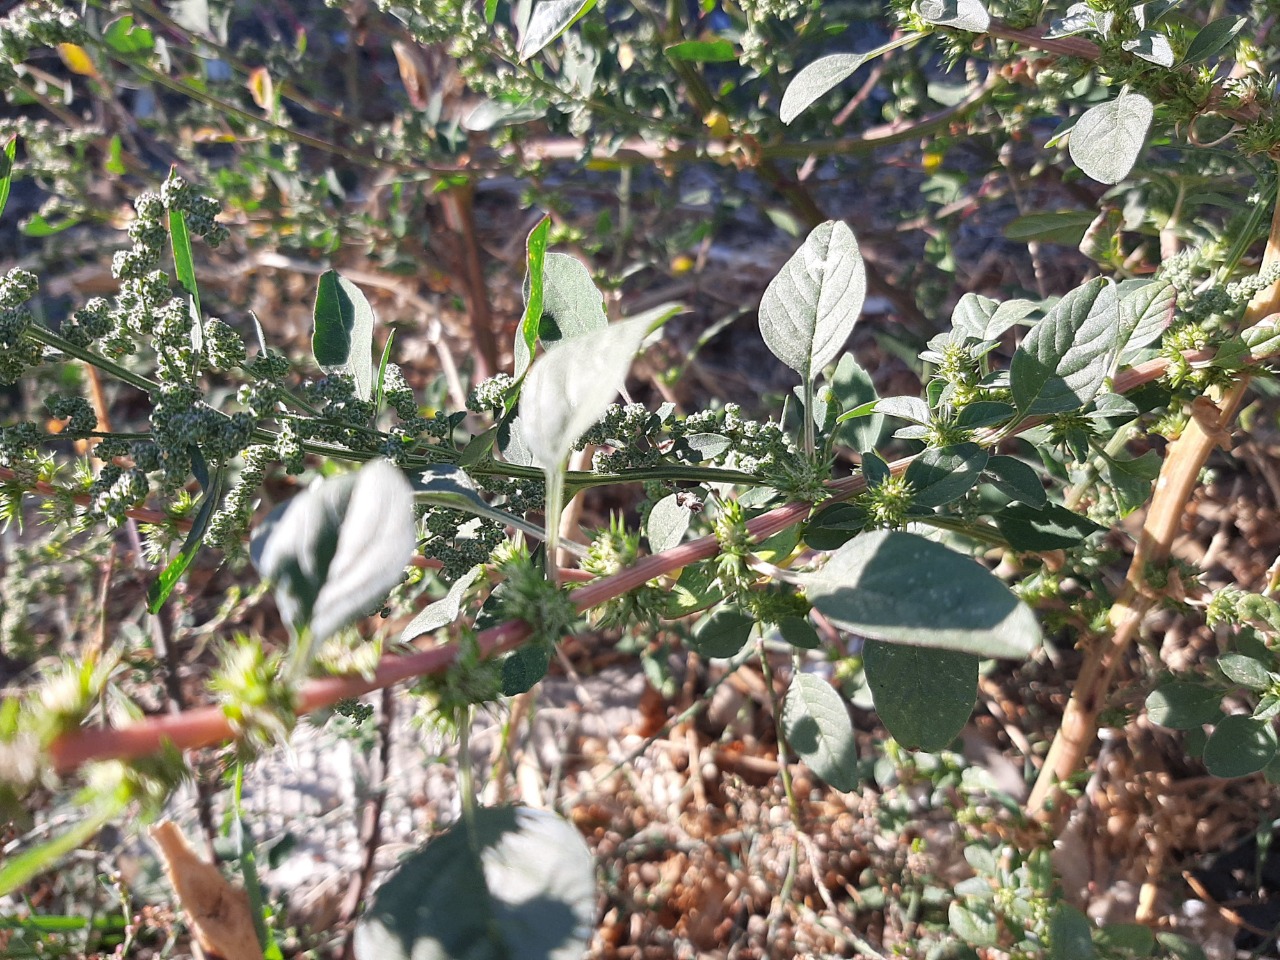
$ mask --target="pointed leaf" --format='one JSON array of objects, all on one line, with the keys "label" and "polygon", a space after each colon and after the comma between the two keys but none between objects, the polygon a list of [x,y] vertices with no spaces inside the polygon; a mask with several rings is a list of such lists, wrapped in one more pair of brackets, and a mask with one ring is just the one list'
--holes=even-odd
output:
[{"label": "pointed leaf", "polygon": [[843,792],[851,791],[857,787],[857,754],[853,727],[845,702],[826,680],[812,674],[796,673],[793,677],[783,705],[782,720],[787,742],[813,772],[829,785]]},{"label": "pointed leaf", "polygon": [[354,377],[357,395],[364,400],[371,400],[373,387],[373,331],[375,319],[373,311],[360,289],[333,270],[327,270],[319,279],[314,309],[313,354],[318,364],[324,367],[343,367]]},{"label": "pointed leaf", "polygon": [[15,163],[17,135],[11,137],[0,152],[0,215],[4,210],[11,190],[12,176]]},{"label": "pointed leaf", "polygon": [[522,389],[519,404],[523,440],[535,463],[547,470],[559,468],[582,433],[599,420],[622,386],[635,354],[647,332],[648,322],[631,320],[615,324],[551,346],[530,368]]},{"label": "pointed leaf", "polygon": [[521,61],[527,60],[561,35],[595,5],[596,0],[539,0],[519,41],[518,54]]},{"label": "pointed leaf", "polygon": [[219,466],[210,480],[202,484],[204,491],[200,505],[180,551],[169,562],[156,580],[149,587],[147,596],[148,612],[157,614],[198,552],[215,511],[220,507],[227,477],[226,464]]},{"label": "pointed leaf", "polygon": [[1120,352],[1120,360],[1123,364],[1138,351],[1159,338],[1175,317],[1178,291],[1170,281],[1153,280],[1124,295],[1121,301],[1121,315],[1123,326],[1119,342],[1123,343]]},{"label": "pointed leaf", "polygon": [[374,460],[355,473],[320,481],[281,507],[255,532],[250,549],[258,572],[275,583],[277,604],[282,617],[298,633],[307,625],[316,644],[380,603],[399,581],[416,545],[412,487],[402,473],[384,460]]},{"label": "pointed leaf", "polygon": [[175,209],[169,211],[169,224],[171,244],[176,276],[184,290],[189,294],[192,300],[194,314],[196,318],[202,317],[192,249],[184,212]]},{"label": "pointed leaf", "polygon": [[863,664],[867,683],[871,690],[877,713],[895,739],[905,747],[935,752],[947,746],[970,719],[977,697],[979,658],[969,653],[868,640],[864,645]]},{"label": "pointed leaf", "polygon": [[1219,52],[1232,42],[1248,21],[1246,17],[1227,16],[1214,20],[1199,31],[1191,42],[1183,59],[1183,63],[1195,63],[1208,58]]},{"label": "pointed leaf", "polygon": [[1096,278],[1064,296],[1032,329],[1015,353],[1010,366],[1011,385],[1014,402],[1023,416],[1030,416],[1076,411],[1087,405],[1099,391],[1107,376],[1117,346],[1118,310],[1114,285],[1104,278]]},{"label": "pointed leaf", "polygon": [[527,270],[525,286],[525,309],[517,330],[516,340],[513,351],[515,377],[520,377],[527,369],[532,359],[538,338],[544,306],[545,276],[544,269],[550,224],[550,217],[543,217],[530,233],[526,241],[527,257]]},{"label": "pointed leaf", "polygon": [[1047,495],[1040,477],[1033,468],[1021,461],[1009,456],[993,456],[987,462],[986,471],[992,478],[993,484],[1004,494],[1033,508],[1039,508],[1047,504]]},{"label": "pointed leaf", "polygon": [[858,54],[836,54],[821,58],[807,65],[789,82],[780,106],[780,118],[784,124],[789,124],[801,113],[821,97],[853,74],[869,57]]},{"label": "pointed leaf", "polygon": [[1130,459],[1105,457],[1105,479],[1111,484],[1121,518],[1127,516],[1146,502],[1151,495],[1152,484],[1159,475],[1162,463],[1160,456],[1154,450],[1149,450],[1140,457]]},{"label": "pointed leaf", "polygon": [[740,609],[726,604],[699,620],[692,632],[688,645],[702,657],[728,659],[739,653],[749,640],[756,621]]},{"label": "pointed leaf", "polygon": [[760,331],[770,350],[789,367],[799,373],[803,380],[811,380],[840,353],[858,319],[866,293],[865,267],[852,230],[841,222],[829,221],[815,228],[766,289],[759,311]]},{"label": "pointed leaf", "polygon": [[503,808],[480,808],[404,860],[380,888],[357,925],[354,944],[356,960],[576,960],[583,956],[596,920],[596,879],[593,859],[576,828],[546,810]]},{"label": "pointed leaf", "polygon": [[585,265],[575,257],[559,253],[547,252],[543,266],[544,276],[543,311],[538,326],[538,338],[546,345],[579,336],[585,333],[604,328],[608,323],[603,297],[593,281]]},{"label": "pointed leaf", "polygon": [[477,580],[484,569],[482,565],[477,565],[452,584],[444,597],[425,606],[402,631],[399,638],[401,643],[410,643],[418,637],[435,631],[456,621],[461,611],[463,599],[467,590]]},{"label": "pointed leaf", "polygon": [[1000,580],[975,561],[934,542],[912,534],[894,531],[879,531],[858,536],[833,553],[823,568],[800,578],[806,595],[814,607],[843,629],[874,639],[968,652],[987,657],[1025,657],[1040,643],[1040,630],[1033,613]]},{"label": "pointed leaf", "polygon": [[1069,150],[1072,159],[1086,175],[1102,183],[1115,184],[1127,177],[1143,148],[1154,110],[1152,103],[1142,94],[1125,90],[1116,99],[1090,108],[1079,119],[1070,133]]}]

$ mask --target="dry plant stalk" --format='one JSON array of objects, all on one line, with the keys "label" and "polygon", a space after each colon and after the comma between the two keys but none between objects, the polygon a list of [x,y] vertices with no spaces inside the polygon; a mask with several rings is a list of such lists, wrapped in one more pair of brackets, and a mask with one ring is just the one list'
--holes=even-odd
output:
[{"label": "dry plant stalk", "polygon": [[[1027,803],[1027,812],[1043,822],[1053,822],[1061,808],[1059,787],[1082,768],[1096,738],[1098,717],[1112,688],[1115,672],[1146,616],[1163,596],[1146,583],[1147,566],[1166,562],[1200,473],[1213,449],[1230,443],[1230,429],[1252,376],[1244,370],[1228,388],[1216,388],[1193,404],[1192,416],[1181,436],[1169,447],[1120,597],[1111,609],[1108,622],[1110,634],[1093,639],[1057,733]],[[1252,299],[1244,314],[1243,327],[1249,328],[1280,309],[1280,281],[1262,290]],[[1280,261],[1280,201],[1277,202],[1260,272]]]}]

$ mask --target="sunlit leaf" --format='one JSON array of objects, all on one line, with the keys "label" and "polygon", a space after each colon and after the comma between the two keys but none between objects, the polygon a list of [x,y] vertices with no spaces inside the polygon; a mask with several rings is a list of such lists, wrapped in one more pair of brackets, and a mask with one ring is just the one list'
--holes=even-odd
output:
[{"label": "sunlit leaf", "polygon": [[783,705],[782,721],[788,744],[815,774],[835,789],[847,792],[857,787],[857,762],[856,745],[852,723],[845,702],[826,680],[812,674],[796,673],[793,677]]},{"label": "sunlit leaf", "polygon": [[780,117],[783,123],[789,124],[806,109],[822,96],[849,77],[869,58],[864,54],[836,54],[821,58],[809,64],[793,77],[786,89],[780,107]]},{"label": "sunlit leaf", "polygon": [[375,316],[371,307],[360,289],[333,270],[327,270],[319,279],[313,313],[314,321],[312,348],[317,363],[325,367],[345,368],[354,378],[357,395],[364,400],[371,400],[373,387],[373,364],[372,351]]},{"label": "sunlit leaf", "polygon": [[1143,94],[1123,89],[1114,100],[1090,108],[1079,118],[1071,132],[1069,140],[1069,155],[1085,174],[1102,183],[1115,184],[1124,179],[1132,169],[1144,145],[1154,112],[1152,102]]},{"label": "sunlit leaf", "polygon": [[538,0],[519,42],[518,53],[520,60],[527,60],[561,35],[595,5],[596,0]]}]

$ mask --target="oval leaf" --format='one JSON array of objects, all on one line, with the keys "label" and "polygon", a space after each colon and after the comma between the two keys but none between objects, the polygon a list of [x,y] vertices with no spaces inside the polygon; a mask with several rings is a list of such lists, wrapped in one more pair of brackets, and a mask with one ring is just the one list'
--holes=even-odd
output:
[{"label": "oval leaf", "polygon": [[863,659],[866,681],[871,690],[877,713],[895,739],[905,747],[933,752],[949,745],[970,718],[977,698],[979,658],[967,653],[867,640],[864,647]]},{"label": "oval leaf", "polygon": [[845,702],[826,680],[812,674],[798,673],[792,679],[784,702],[782,720],[788,744],[823,781],[838,790],[849,792],[857,787],[857,766],[856,745],[852,723]]},{"label": "oval leaf", "polygon": [[810,380],[839,354],[859,317],[866,294],[865,268],[855,237],[847,225],[836,221],[829,221],[815,228],[766,289],[759,311],[761,333],[770,351],[805,380]]},{"label": "oval leaf", "polygon": [[1219,52],[1229,44],[1248,22],[1246,17],[1226,16],[1215,20],[1208,24],[1198,32],[1190,44],[1184,59],[1184,63],[1194,63],[1208,58]]},{"label": "oval leaf", "polygon": [[922,537],[898,531],[881,531],[857,536],[834,553],[823,568],[800,578],[811,604],[842,628],[869,638],[967,652],[989,657],[1026,657],[1040,641],[1040,630],[1034,615],[1001,581],[975,561]]},{"label": "oval leaf", "polygon": [[596,914],[595,870],[592,856],[576,829],[550,812],[527,808],[481,808],[404,860],[377,893],[356,927],[354,944],[357,960],[453,960],[462,956],[476,960],[578,960],[585,953]]},{"label": "oval leaf", "polygon": [[855,54],[836,54],[820,58],[804,67],[790,82],[784,94],[780,107],[780,118],[784,124],[789,124],[819,98],[849,77],[869,58],[865,55]]},{"label": "oval leaf", "polygon": [[345,367],[355,380],[357,395],[364,400],[371,400],[373,388],[373,361],[372,356],[374,313],[366,298],[356,286],[332,269],[320,276],[314,308],[313,354],[318,364],[325,367]]},{"label": "oval leaf", "polygon": [[913,504],[931,509],[959,499],[973,487],[988,461],[988,453],[975,443],[962,443],[943,447],[926,449],[911,462],[905,474],[905,480],[912,484]]},{"label": "oval leaf", "polygon": [[680,543],[690,524],[692,513],[677,494],[671,494],[654,503],[645,524],[645,533],[652,553],[660,553],[673,548]]},{"label": "oval leaf", "polygon": [[298,633],[307,623],[316,644],[378,605],[401,579],[403,569],[412,556],[416,541],[412,488],[402,473],[386,461],[374,460],[356,473],[321,481],[286,503],[255,532],[251,546],[252,557],[261,575],[275,582],[277,603],[282,617]]},{"label": "oval leaf", "polygon": [[1144,145],[1154,112],[1152,103],[1142,94],[1124,90],[1115,100],[1092,107],[1080,117],[1071,132],[1068,145],[1071,158],[1086,175],[1102,183],[1116,184],[1128,175]]},{"label": "oval leaf", "polygon": [[1209,773],[1222,778],[1232,778],[1250,775],[1265,768],[1277,754],[1277,734],[1269,721],[1261,721],[1246,715],[1231,715],[1223,718],[1215,727],[1204,748],[1203,759]]},{"label": "oval leaf", "polygon": [[535,463],[545,469],[555,469],[561,465],[580,436],[601,417],[621,388],[635,354],[647,332],[648,322],[632,320],[614,324],[552,346],[531,366],[520,395],[519,408],[523,441]]},{"label": "oval leaf", "polygon": [[603,296],[594,283],[586,266],[575,257],[548,251],[543,264],[543,310],[537,336],[545,344],[566,340],[606,327],[608,323]]},{"label": "oval leaf", "polygon": [[738,608],[726,605],[721,607],[708,616],[701,618],[692,632],[689,646],[703,657],[728,659],[739,653],[748,641],[756,621]]},{"label": "oval leaf", "polygon": [[1027,416],[1076,411],[1087,405],[1100,390],[1108,374],[1117,345],[1118,305],[1113,283],[1104,278],[1097,278],[1063,296],[1031,331],[1015,352],[1010,365],[1010,383],[1014,401],[1021,413]]},{"label": "oval leaf", "polygon": [[916,0],[912,7],[913,12],[929,23],[974,32],[982,32],[987,30],[990,24],[990,16],[984,5],[978,0]]}]

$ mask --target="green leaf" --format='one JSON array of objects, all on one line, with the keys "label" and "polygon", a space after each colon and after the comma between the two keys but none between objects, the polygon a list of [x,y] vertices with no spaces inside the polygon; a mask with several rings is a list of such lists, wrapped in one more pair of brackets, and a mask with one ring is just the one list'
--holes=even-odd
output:
[{"label": "green leaf", "polygon": [[133,15],[125,15],[114,20],[104,29],[102,40],[115,51],[127,57],[138,54],[151,52],[155,46],[155,36],[149,28],[135,24]]},{"label": "green leaf", "polygon": [[417,545],[412,488],[402,473],[386,461],[375,459],[356,472],[319,482],[281,506],[255,531],[251,544],[251,556],[261,575],[274,582],[277,605],[282,617],[297,634],[309,624],[312,643],[318,643],[382,602],[399,580]]},{"label": "green leaf", "polygon": [[580,436],[599,419],[622,387],[635,354],[647,333],[648,325],[643,319],[619,322],[552,346],[530,367],[521,391],[519,407],[523,441],[537,464],[545,469],[559,469]]},{"label": "green leaf", "polygon": [[1028,300],[1018,299],[1000,303],[973,293],[965,293],[958,302],[951,317],[952,330],[962,336],[980,341],[994,340],[1014,325],[1024,319],[1036,309],[1036,304]]},{"label": "green leaf", "polygon": [[204,486],[202,501],[181,549],[169,562],[156,580],[150,585],[147,595],[148,612],[157,614],[179,581],[200,549],[211,519],[221,503],[227,477],[227,469],[224,463],[218,467],[214,474]]},{"label": "green leaf", "polygon": [[1243,777],[1264,769],[1277,754],[1277,734],[1269,721],[1260,721],[1246,715],[1230,715],[1218,721],[1205,746],[1203,760],[1210,774],[1223,778]]},{"label": "green leaf", "polygon": [[1004,236],[1011,240],[1024,242],[1031,241],[1060,244],[1075,247],[1079,245],[1096,214],[1091,211],[1064,210],[1064,211],[1025,214],[1015,218],[1006,225],[1003,231]]},{"label": "green leaf", "polygon": [[1168,281],[1153,280],[1124,295],[1120,307],[1123,326],[1117,341],[1121,343],[1120,358],[1122,363],[1138,351],[1159,338],[1174,319],[1177,299],[1177,289]]},{"label": "green leaf", "polygon": [[993,484],[1003,493],[1013,499],[1036,509],[1043,507],[1047,502],[1047,495],[1040,477],[1034,469],[1024,462],[1009,456],[993,456],[988,459],[985,470],[992,479]]},{"label": "green leaf", "polygon": [[1179,960],[1207,960],[1206,954],[1201,947],[1186,938],[1176,934],[1165,932],[1158,932],[1156,936],[1157,943]]},{"label": "green leaf", "polygon": [[1102,183],[1115,184],[1127,177],[1142,150],[1154,111],[1151,101],[1142,94],[1123,89],[1116,99],[1090,108],[1079,118],[1071,132],[1068,144],[1071,158],[1086,175]]},{"label": "green leaf", "polygon": [[498,0],[485,0],[484,9],[484,15],[486,24],[491,26],[494,22],[498,6]]},{"label": "green leaf", "polygon": [[549,251],[544,258],[543,311],[538,326],[537,336],[545,345],[574,338],[605,327],[608,323],[603,297],[594,283],[585,265],[575,257]]},{"label": "green leaf", "polygon": [[1092,940],[1093,924],[1085,914],[1065,902],[1059,902],[1054,908],[1049,921],[1049,960],[1091,960],[1097,955]]},{"label": "green leaf", "polygon": [[1097,278],[1066,294],[1034,327],[1015,352],[1010,367],[1011,388],[1015,404],[1024,417],[1076,411],[1087,405],[1100,390],[1109,371],[1117,344],[1118,310],[1114,284],[1104,278]]},{"label": "green leaf", "polygon": [[907,420],[914,423],[925,425],[930,423],[930,412],[928,406],[922,398],[907,396],[897,396],[879,399],[874,405],[874,411],[883,415]]},{"label": "green leaf", "polygon": [[990,24],[990,16],[984,5],[978,0],[915,0],[911,9],[924,20],[934,24],[972,32],[985,32]]},{"label": "green leaf", "polygon": [[12,176],[15,163],[16,153],[17,136],[13,135],[0,151],[0,214],[3,214],[11,190]]},{"label": "green leaf", "polygon": [[645,533],[652,553],[660,553],[678,546],[689,527],[693,514],[678,494],[671,494],[654,503],[645,523]]},{"label": "green leaf", "polygon": [[1040,643],[1040,630],[1033,613],[1004,584],[976,561],[914,534],[894,531],[881,531],[859,535],[832,554],[823,568],[800,578],[807,597],[818,610],[843,629],[869,638],[972,653],[987,657],[1025,657]]},{"label": "green leaf", "polygon": [[960,498],[974,486],[988,461],[988,453],[976,444],[967,442],[943,447],[926,449],[912,461],[905,473],[905,480],[912,484],[913,504],[928,508],[938,507]]},{"label": "green leaf", "polygon": [[401,643],[408,643],[425,634],[433,632],[456,621],[461,612],[463,600],[466,592],[484,571],[483,565],[477,565],[453,583],[444,597],[425,606],[402,631],[399,638]]},{"label": "green leaf", "polygon": [[813,772],[829,785],[843,792],[851,791],[858,786],[856,744],[853,727],[845,702],[826,680],[811,674],[797,672],[793,677],[783,704],[782,721],[787,742]]},{"label": "green leaf", "polygon": [[866,510],[855,504],[844,502],[839,502],[826,505],[819,509],[805,526],[803,539],[810,548],[817,550],[834,550],[850,540],[867,526],[869,519]]},{"label": "green leaf", "polygon": [[544,643],[526,643],[504,658],[502,664],[501,692],[503,696],[512,697],[527,692],[545,677],[549,668],[552,652],[550,646]]},{"label": "green leaf", "polygon": [[689,644],[694,651],[703,657],[727,659],[739,653],[749,640],[756,621],[737,607],[724,605],[709,615],[702,617],[693,629]]},{"label": "green leaf", "polygon": [[1150,29],[1145,29],[1132,39],[1124,41],[1121,45],[1123,49],[1146,61],[1168,68],[1173,66],[1176,57],[1167,37],[1158,31]]},{"label": "green leaf", "polygon": [[175,209],[169,211],[169,225],[172,250],[176,276],[184,290],[191,296],[196,318],[201,317],[201,309],[190,237],[183,212]]},{"label": "green leaf", "polygon": [[[444,464],[434,464],[422,472],[414,484],[414,498],[416,503],[429,505],[454,510],[495,521],[504,526],[511,526],[540,540],[545,534],[543,528],[511,513],[492,506],[482,497],[470,476],[462,469]],[[582,550],[580,545],[567,542],[561,545],[568,550]]]},{"label": "green leaf", "polygon": [[527,25],[520,38],[517,55],[521,61],[527,60],[555,40],[595,5],[596,0],[538,0]]},{"label": "green leaf", "polygon": [[358,287],[338,274],[335,270],[327,270],[319,279],[313,313],[314,321],[312,348],[317,363],[323,367],[344,367],[352,376],[360,399],[371,400],[373,387],[373,330],[375,319],[372,308]]},{"label": "green leaf", "polygon": [[544,305],[545,277],[544,270],[550,226],[550,216],[543,218],[531,231],[526,241],[527,263],[525,309],[517,329],[517,336],[513,351],[515,376],[519,378],[527,369],[532,359],[539,334]]},{"label": "green leaf", "polygon": [[664,48],[665,55],[674,60],[696,62],[728,62],[737,60],[738,55],[732,42],[723,38],[717,38],[713,40],[689,40],[669,45]]},{"label": "green leaf", "polygon": [[1246,17],[1224,16],[1209,23],[1199,31],[1189,45],[1182,62],[1189,64],[1205,60],[1221,51],[1232,42],[1248,21]]},{"label": "green leaf", "polygon": [[1151,494],[1152,484],[1159,475],[1162,462],[1156,451],[1148,450],[1141,457],[1129,459],[1113,458],[1104,455],[1105,466],[1103,472],[1107,481],[1112,486],[1120,516],[1125,517],[1146,503]]},{"label": "green leaf", "polygon": [[999,531],[1014,550],[1032,552],[1071,548],[1084,542],[1087,537],[1109,529],[1083,516],[1056,504],[1049,504],[1039,509],[1026,504],[1012,504],[992,516]]},{"label": "green leaf", "polygon": [[64,832],[50,840],[20,854],[7,856],[0,868],[0,898],[24,886],[41,873],[53,866],[57,861],[89,843],[98,832],[127,806],[129,797],[122,795],[102,798],[93,810],[79,812],[77,821]]},{"label": "green leaf", "polygon": [[1176,680],[1163,683],[1149,694],[1146,700],[1146,706],[1150,720],[1155,724],[1173,729],[1190,730],[1218,720],[1221,716],[1221,692],[1197,683]]},{"label": "green leaf", "polygon": [[829,221],[815,228],[766,289],[759,309],[759,322],[762,335],[771,352],[806,381],[810,381],[841,352],[858,319],[866,294],[866,278],[863,260],[853,233],[843,222]]},{"label": "green leaf", "polygon": [[821,58],[809,64],[793,77],[786,89],[780,107],[780,118],[784,124],[789,124],[801,113],[822,96],[845,80],[871,57],[858,54],[836,54]]},{"label": "green leaf", "polygon": [[[856,408],[869,402],[873,403],[879,399],[872,380],[865,369],[858,364],[852,353],[845,353],[840,359],[829,381],[829,385],[842,413]],[[832,432],[836,442],[844,443],[860,453],[874,449],[883,427],[883,416],[873,413],[868,417],[838,424]]]},{"label": "green leaf", "polygon": [[969,945],[984,947],[993,946],[998,942],[999,926],[993,907],[989,904],[971,901],[966,906],[954,900],[948,907],[948,921],[954,934]]},{"label": "green leaf", "polygon": [[1150,928],[1142,924],[1130,923],[1109,923],[1098,930],[1095,939],[1096,945],[1106,951],[1123,954],[1124,950],[1137,957],[1150,956],[1156,945],[1155,934]]},{"label": "green leaf", "polygon": [[706,608],[724,598],[724,593],[718,584],[711,561],[702,561],[683,568],[678,580],[668,595],[663,611],[663,617],[667,619],[676,619]]},{"label": "green leaf", "polygon": [[354,946],[357,960],[580,960],[596,921],[595,864],[581,836],[571,825],[548,811],[506,807],[478,809],[401,862],[376,894],[356,927]]},{"label": "green leaf", "polygon": [[863,652],[863,664],[867,683],[871,689],[877,713],[891,734],[904,747],[934,752],[950,744],[970,718],[977,698],[979,659],[970,653],[867,640]]},{"label": "green leaf", "polygon": [[790,645],[799,649],[817,649],[821,644],[821,640],[816,630],[806,617],[791,616],[780,618],[776,625],[783,640]]},{"label": "green leaf", "polygon": [[1228,653],[1217,658],[1218,667],[1230,681],[1253,690],[1267,690],[1272,684],[1272,678],[1265,665],[1252,657],[1237,653]]}]

